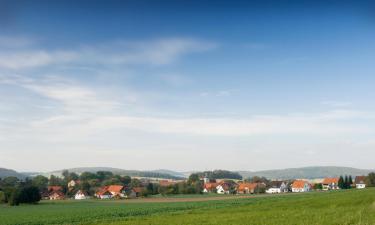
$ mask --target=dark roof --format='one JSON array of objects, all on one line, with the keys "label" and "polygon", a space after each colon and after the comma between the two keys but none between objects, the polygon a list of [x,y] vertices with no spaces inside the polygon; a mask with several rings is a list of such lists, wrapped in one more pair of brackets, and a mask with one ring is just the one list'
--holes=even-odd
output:
[{"label": "dark roof", "polygon": [[365,183],[366,177],[367,176],[356,176],[355,180],[355,184],[361,184]]}]

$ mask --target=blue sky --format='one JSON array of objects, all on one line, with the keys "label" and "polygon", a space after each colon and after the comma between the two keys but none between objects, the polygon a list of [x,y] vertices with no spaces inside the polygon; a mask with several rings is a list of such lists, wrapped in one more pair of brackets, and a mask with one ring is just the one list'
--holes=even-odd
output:
[{"label": "blue sky", "polygon": [[366,1],[357,2],[321,1],[307,2],[299,1],[211,2],[155,1],[63,1],[52,3],[45,1],[0,1],[0,10],[0,166],[25,171],[37,170],[42,171],[81,166],[109,166],[130,169],[150,169],[167,168],[181,171],[211,169],[254,170],[319,165],[351,166],[372,169],[375,143],[374,89],[375,77],[375,25],[374,4]]}]

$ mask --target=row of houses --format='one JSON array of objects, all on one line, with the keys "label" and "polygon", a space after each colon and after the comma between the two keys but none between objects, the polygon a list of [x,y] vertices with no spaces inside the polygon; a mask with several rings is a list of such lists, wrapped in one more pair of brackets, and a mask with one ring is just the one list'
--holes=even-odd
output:
[{"label": "row of houses", "polygon": [[[100,188],[95,192],[94,197],[101,199],[122,198],[134,198],[139,197],[140,193],[143,191],[143,187],[129,188],[128,187],[121,185],[108,185],[110,186],[105,186]],[[56,200],[61,200],[66,198],[65,194],[63,192],[63,188],[60,186],[49,186],[46,192],[42,193],[42,195],[43,199]],[[88,199],[92,197],[86,192],[82,190],[78,190],[74,195],[74,199],[79,200]]]},{"label": "row of houses", "polygon": [[[223,181],[217,182],[211,182],[204,179],[205,183],[204,182],[203,193],[210,193],[227,194],[231,193],[246,194],[251,194],[258,193],[263,191],[269,194],[291,192],[310,192],[313,188],[313,183],[311,183],[307,180],[295,180],[291,182],[289,181],[272,181],[267,185],[261,182],[259,183],[234,182]],[[339,189],[339,178],[326,178],[321,181],[322,186],[322,190],[335,190]],[[366,187],[365,176],[356,176],[354,184],[356,188],[361,189]]]}]

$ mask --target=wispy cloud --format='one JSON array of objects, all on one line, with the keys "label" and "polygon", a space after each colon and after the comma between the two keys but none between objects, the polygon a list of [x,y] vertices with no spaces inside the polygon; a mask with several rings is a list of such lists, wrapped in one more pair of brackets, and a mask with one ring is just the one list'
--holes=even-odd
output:
[{"label": "wispy cloud", "polygon": [[124,65],[135,64],[166,65],[175,61],[184,55],[191,53],[207,51],[216,48],[217,44],[210,42],[192,39],[177,38],[167,39],[169,38],[146,41],[139,41],[135,42],[125,41],[117,41],[112,43],[102,44],[95,46],[82,46],[77,49],[51,50],[30,48],[26,50],[20,49],[14,49],[0,52],[0,67],[11,69],[18,69],[39,67],[51,65],[63,65],[67,64],[80,65],[103,64],[107,65],[126,64]]}]

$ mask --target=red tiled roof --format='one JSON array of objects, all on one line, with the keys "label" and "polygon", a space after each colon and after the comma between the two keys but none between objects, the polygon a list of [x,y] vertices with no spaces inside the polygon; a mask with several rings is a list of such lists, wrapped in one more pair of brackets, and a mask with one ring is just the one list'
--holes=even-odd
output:
[{"label": "red tiled roof", "polygon": [[216,188],[219,184],[217,183],[205,183],[204,185],[204,189],[211,190]]},{"label": "red tiled roof", "polygon": [[338,184],[339,178],[325,178],[322,183],[323,184],[332,184],[333,183]]},{"label": "red tiled roof", "polygon": [[356,176],[355,180],[355,184],[361,184],[365,183],[366,177],[367,176]]},{"label": "red tiled roof", "polygon": [[293,182],[292,187],[293,188],[304,188],[304,187],[307,182],[308,181],[301,180],[297,180]]},{"label": "red tiled roof", "polygon": [[120,185],[111,185],[107,187],[106,190],[110,191],[110,192],[118,194],[118,193],[122,193],[121,192],[124,188],[124,186]]},{"label": "red tiled roof", "polygon": [[105,189],[100,189],[102,190],[98,190],[96,193],[97,196],[108,195],[112,195],[112,193]]},{"label": "red tiled roof", "polygon": [[56,191],[61,191],[62,189],[62,187],[60,186],[48,186],[48,190],[49,192]]},{"label": "red tiled roof", "polygon": [[246,189],[249,190],[254,190],[258,185],[258,183],[243,183],[239,184],[239,185],[237,190],[240,191],[245,191]]}]

